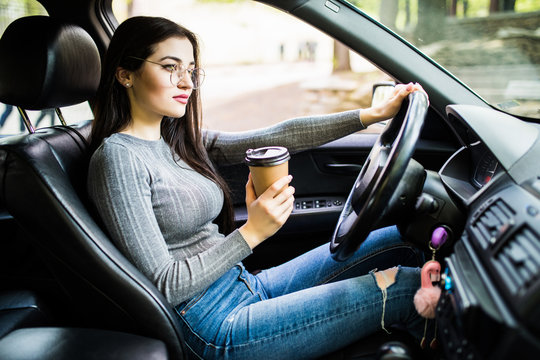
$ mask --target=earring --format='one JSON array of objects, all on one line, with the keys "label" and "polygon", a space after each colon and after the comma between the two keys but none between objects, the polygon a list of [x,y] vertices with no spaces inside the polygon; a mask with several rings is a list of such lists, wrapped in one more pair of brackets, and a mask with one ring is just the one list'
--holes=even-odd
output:
[{"label": "earring", "polygon": [[126,83],[125,85],[127,88],[131,87],[131,84],[130,83]]}]

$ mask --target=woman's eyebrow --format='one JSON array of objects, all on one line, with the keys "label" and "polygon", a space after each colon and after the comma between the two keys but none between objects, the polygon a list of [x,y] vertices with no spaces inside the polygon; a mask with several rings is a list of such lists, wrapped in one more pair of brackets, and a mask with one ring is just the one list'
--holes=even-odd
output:
[{"label": "woman's eyebrow", "polygon": [[[159,61],[164,61],[162,60],[170,59],[179,63],[183,63],[183,62],[180,58],[173,56],[165,56],[161,58],[160,57]],[[195,62],[191,60],[190,65],[195,65]]]}]

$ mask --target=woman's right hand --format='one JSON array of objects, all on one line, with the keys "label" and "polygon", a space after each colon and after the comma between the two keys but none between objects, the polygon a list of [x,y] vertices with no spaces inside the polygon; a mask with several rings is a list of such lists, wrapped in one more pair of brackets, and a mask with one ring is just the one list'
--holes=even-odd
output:
[{"label": "woman's right hand", "polygon": [[293,209],[294,201],[294,187],[288,185],[292,179],[291,175],[286,176],[278,180],[273,184],[262,194],[257,199],[252,181],[250,173],[246,187],[246,203],[248,215],[248,219],[246,223],[238,229],[248,244],[252,249],[277,232],[289,217]]},{"label": "woman's right hand", "polygon": [[421,91],[425,92],[421,85],[417,83],[410,83],[408,84],[399,84],[395,86],[393,93],[387,100],[377,106],[364,109],[361,110],[360,117],[363,125],[366,127],[376,122],[392,118],[398,113],[404,99],[411,93],[415,91]]}]

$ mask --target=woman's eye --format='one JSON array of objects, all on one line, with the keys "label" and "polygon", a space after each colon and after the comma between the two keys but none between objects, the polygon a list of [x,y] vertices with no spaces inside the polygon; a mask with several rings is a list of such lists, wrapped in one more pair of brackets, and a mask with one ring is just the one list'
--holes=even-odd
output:
[{"label": "woman's eye", "polygon": [[163,65],[163,68],[169,71],[176,71],[177,67],[177,65],[175,64],[165,64],[167,65]]}]

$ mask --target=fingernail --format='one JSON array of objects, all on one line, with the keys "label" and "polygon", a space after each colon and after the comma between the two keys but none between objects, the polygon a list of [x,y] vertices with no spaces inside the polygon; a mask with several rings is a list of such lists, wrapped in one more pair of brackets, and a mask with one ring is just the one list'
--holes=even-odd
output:
[{"label": "fingernail", "polygon": [[288,179],[291,180],[292,180],[293,176],[292,178],[292,175],[288,175]]}]

